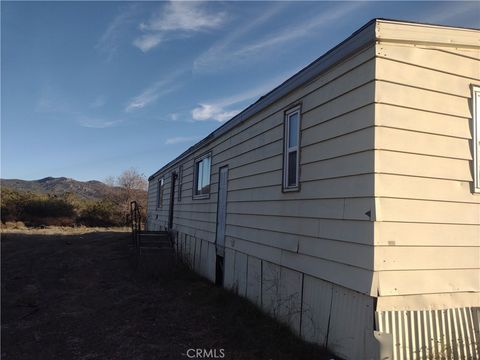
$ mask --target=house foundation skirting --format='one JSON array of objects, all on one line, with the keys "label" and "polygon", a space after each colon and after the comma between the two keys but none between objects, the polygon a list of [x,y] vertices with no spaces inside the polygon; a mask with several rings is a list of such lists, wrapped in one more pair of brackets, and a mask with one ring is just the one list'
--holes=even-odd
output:
[{"label": "house foundation skirting", "polygon": [[381,333],[390,335],[393,346],[393,359],[398,360],[434,359],[457,360],[480,360],[479,347],[480,335],[479,331],[480,323],[480,307],[464,307],[438,310],[432,310],[382,311],[376,312],[376,327]]},{"label": "house foundation skirting", "polygon": [[[223,286],[248,299],[274,318],[286,324],[299,336],[309,342],[316,343],[327,348],[332,352],[345,359],[378,359],[378,343],[374,337],[374,298],[337,285],[226,247],[223,262]],[[214,243],[183,233],[175,233],[175,247],[180,258],[192,269],[212,282],[216,282],[216,267],[217,255]]]}]

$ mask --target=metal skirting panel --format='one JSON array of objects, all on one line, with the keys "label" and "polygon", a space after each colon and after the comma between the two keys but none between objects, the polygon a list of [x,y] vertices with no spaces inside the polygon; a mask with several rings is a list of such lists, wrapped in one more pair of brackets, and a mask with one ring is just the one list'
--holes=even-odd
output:
[{"label": "metal skirting panel", "polygon": [[245,297],[247,290],[247,255],[239,252],[235,252],[234,281],[234,288],[238,295]]},{"label": "metal skirting panel", "polygon": [[280,286],[278,290],[279,308],[278,319],[287,324],[296,334],[300,335],[300,328],[302,312],[302,308],[303,274],[293,270],[282,267],[280,275]]},{"label": "metal skirting panel", "polygon": [[225,249],[224,268],[224,287],[232,290],[234,287],[234,278],[235,256],[235,251],[231,249],[227,248]]},{"label": "metal skirting panel", "polygon": [[250,301],[259,306],[261,306],[261,287],[262,265],[262,260],[249,256],[247,263],[247,292],[246,296]]},{"label": "metal skirting panel", "polygon": [[216,248],[214,243],[208,242],[208,255],[207,272],[207,276],[206,276],[211,282],[215,283],[216,279]]},{"label": "metal skirting panel", "polygon": [[208,264],[209,258],[208,256],[209,242],[205,240],[201,240],[202,245],[201,246],[201,251],[199,272],[203,277],[208,278]]},{"label": "metal skirting panel", "polygon": [[480,325],[480,308],[453,308],[442,310],[430,310],[388,311],[376,312],[376,326],[378,331],[393,335],[393,360],[422,360],[426,359],[465,360],[480,360],[480,335],[479,331]]},{"label": "metal skirting panel", "polygon": [[344,359],[357,359],[368,360],[376,358],[373,356],[375,347],[373,335],[374,319],[374,298],[334,284],[333,286],[332,301],[330,312],[330,319],[327,338],[327,348]]},{"label": "metal skirting panel", "polygon": [[303,338],[308,341],[319,344],[322,346],[326,347],[332,300],[333,284],[313,277],[308,275],[304,275],[303,297],[302,312],[303,310],[301,333]]},{"label": "metal skirting panel", "polygon": [[194,265],[194,269],[197,273],[201,273],[201,252],[202,240],[194,237],[195,241],[195,246]]}]

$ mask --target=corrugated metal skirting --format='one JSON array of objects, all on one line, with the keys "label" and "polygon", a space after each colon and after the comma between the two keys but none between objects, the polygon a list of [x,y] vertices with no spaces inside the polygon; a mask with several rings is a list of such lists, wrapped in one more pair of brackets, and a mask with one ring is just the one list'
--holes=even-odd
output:
[{"label": "corrugated metal skirting", "polygon": [[392,311],[376,312],[376,328],[381,332],[392,334],[393,338],[393,360],[415,360],[419,359],[446,360],[480,360],[480,349],[479,345],[480,335],[480,308],[454,308],[444,310]]}]

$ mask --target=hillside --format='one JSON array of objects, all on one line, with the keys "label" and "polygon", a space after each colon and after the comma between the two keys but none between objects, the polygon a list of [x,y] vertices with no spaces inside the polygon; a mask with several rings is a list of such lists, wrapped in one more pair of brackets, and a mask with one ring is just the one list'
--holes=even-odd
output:
[{"label": "hillside", "polygon": [[60,195],[70,192],[83,199],[101,199],[113,191],[115,192],[118,188],[107,185],[99,181],[94,180],[90,181],[78,181],[70,178],[62,177],[57,178],[51,177],[47,177],[42,179],[27,181],[29,180],[11,179],[0,179],[0,183],[1,187],[20,191],[28,191],[36,193],[44,193]]}]

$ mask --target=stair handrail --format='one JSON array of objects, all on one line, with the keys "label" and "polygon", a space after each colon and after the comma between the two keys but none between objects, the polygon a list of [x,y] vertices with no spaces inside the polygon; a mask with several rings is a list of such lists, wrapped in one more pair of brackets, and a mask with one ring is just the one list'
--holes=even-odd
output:
[{"label": "stair handrail", "polygon": [[139,236],[141,229],[141,217],[140,208],[137,202],[137,201],[134,200],[130,202],[130,215],[132,234],[132,241],[134,246],[138,249],[139,247]]}]

